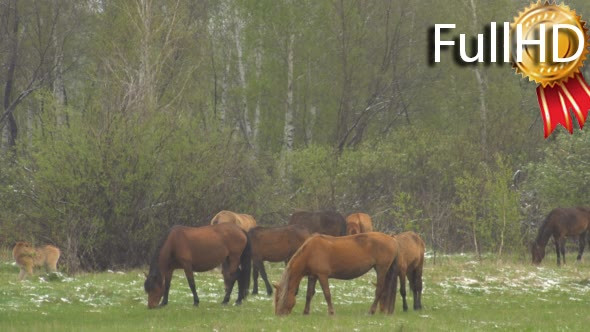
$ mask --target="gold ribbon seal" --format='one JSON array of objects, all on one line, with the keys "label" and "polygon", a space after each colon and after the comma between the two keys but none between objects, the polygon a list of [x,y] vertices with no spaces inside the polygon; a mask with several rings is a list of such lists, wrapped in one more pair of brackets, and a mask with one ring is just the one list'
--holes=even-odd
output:
[{"label": "gold ribbon seal", "polygon": [[[537,90],[537,97],[544,124],[544,134],[546,139],[560,123],[571,133],[573,132],[573,123],[570,111],[574,113],[581,130],[586,120],[590,106],[590,86],[586,83],[580,70],[588,54],[588,31],[580,16],[566,5],[539,1],[528,7],[516,17],[511,29],[511,35],[513,42],[511,53],[513,64],[517,72],[538,84]],[[521,52],[521,59],[518,59],[518,52]]]},{"label": "gold ribbon seal", "polygon": [[[564,82],[573,77],[579,72],[588,53],[587,29],[580,16],[573,10],[563,4],[553,4],[540,1],[529,6],[515,18],[511,30],[511,35],[516,36],[516,24],[522,24],[522,39],[538,39],[541,24],[545,24],[545,62],[540,62],[540,47],[536,45],[529,45],[524,47],[521,63],[517,61],[516,51],[513,46],[511,54],[514,66],[517,72],[535,82],[543,87],[552,86],[560,82]],[[585,43],[583,53],[574,60],[569,62],[553,62],[552,32],[555,24],[568,24],[574,26],[583,31],[584,40],[580,41],[577,36],[567,29],[559,30],[558,37],[558,54],[560,58],[567,58],[573,56],[578,48],[580,42]]]}]

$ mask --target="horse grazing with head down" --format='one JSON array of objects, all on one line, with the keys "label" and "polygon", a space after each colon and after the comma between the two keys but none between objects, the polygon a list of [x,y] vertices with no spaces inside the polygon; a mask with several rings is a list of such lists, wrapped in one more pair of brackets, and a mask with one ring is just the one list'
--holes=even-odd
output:
[{"label": "horse grazing with head down", "polygon": [[[408,278],[413,295],[414,302],[413,306],[414,310],[418,310],[422,309],[421,299],[422,287],[422,276],[424,260],[425,244],[421,237],[413,232],[409,231],[392,236],[397,240],[399,248],[398,261],[399,270],[400,292],[403,302],[403,310],[407,312],[408,308],[406,297],[406,278]],[[391,310],[392,299],[389,297],[380,303],[382,312],[384,306]],[[395,297],[395,292],[386,292],[386,294],[391,294]]]},{"label": "horse grazing with head down", "polygon": [[249,230],[248,235],[251,243],[253,267],[253,289],[252,294],[258,294],[258,273],[260,273],[265,284],[268,296],[272,294],[272,288],[269,282],[264,266],[264,261],[275,262],[279,262],[283,261],[288,262],[291,257],[310,235],[309,231],[304,227],[300,225],[286,225],[288,226],[270,227],[256,227]]},{"label": "horse grazing with head down", "polygon": [[293,213],[290,218],[288,224],[293,225],[297,224],[306,227],[310,233],[316,233],[334,236],[341,236],[346,234],[346,221],[340,213],[333,211],[321,211],[315,212],[299,211]]},{"label": "horse grazing with head down", "polygon": [[531,248],[532,254],[532,263],[539,264],[545,256],[545,248],[550,237],[553,237],[556,249],[557,259],[557,265],[560,266],[560,253],[563,258],[563,262],[565,265],[565,243],[566,237],[578,236],[579,250],[577,261],[581,260],[584,249],[587,234],[590,227],[590,209],[583,207],[576,207],[574,208],[557,208],[551,211],[543,222],[539,230],[538,235]]},{"label": "horse grazing with head down", "polygon": [[346,218],[347,235],[352,235],[360,233],[372,232],[373,230],[371,217],[367,214],[363,213],[353,213]]},{"label": "horse grazing with head down", "polygon": [[[322,289],[328,306],[328,312],[331,316],[334,312],[328,280],[332,278],[348,280],[359,277],[374,268],[377,275],[375,298],[369,312],[373,315],[379,301],[387,297],[385,290],[396,292],[398,247],[397,240],[387,235],[377,232],[373,232],[342,237],[335,237],[323,235],[315,235],[309,238],[297,251],[292,257],[282,275],[279,284],[275,284],[276,291],[274,301],[275,315],[285,315],[290,314],[295,304],[296,291],[302,278],[308,275],[308,286],[304,314],[308,314],[310,310],[310,303],[315,291],[315,283],[319,280]],[[392,304],[388,313],[393,313],[396,296],[392,296]]]},{"label": "horse grazing with head down", "polygon": [[224,223],[232,223],[237,225],[241,228],[247,232],[252,228],[257,226],[256,221],[253,216],[246,214],[241,214],[230,211],[222,210],[213,217],[210,223],[212,225]]},{"label": "horse grazing with head down", "polygon": [[151,262],[149,272],[146,276],[144,288],[148,295],[148,308],[155,308],[163,297],[160,307],[168,304],[168,297],[174,269],[183,269],[193,296],[195,307],[200,303],[196,290],[193,272],[202,272],[211,270],[221,264],[225,288],[225,296],[222,303],[227,304],[237,279],[239,291],[236,304],[240,304],[247,293],[249,285],[251,265],[251,249],[246,233],[236,225],[227,223],[217,225],[198,227],[173,226],[156,251]]}]

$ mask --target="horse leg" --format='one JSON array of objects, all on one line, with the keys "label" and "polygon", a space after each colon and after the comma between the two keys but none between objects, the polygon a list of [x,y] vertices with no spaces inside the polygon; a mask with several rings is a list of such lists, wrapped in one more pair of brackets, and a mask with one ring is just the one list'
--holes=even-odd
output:
[{"label": "horse leg", "polygon": [[565,237],[560,241],[560,245],[561,255],[563,259],[563,263],[564,265],[566,264],[565,249],[566,239]]},{"label": "horse leg", "polygon": [[258,293],[258,283],[259,269],[258,267],[259,261],[255,260],[253,263],[252,271],[253,285],[252,295],[257,295]]},{"label": "horse leg", "polygon": [[22,267],[20,267],[19,277],[17,278],[22,281],[25,277],[27,274],[26,270]]},{"label": "horse leg", "polygon": [[[403,304],[403,310],[407,312],[408,308],[406,297],[406,272],[404,271],[400,271],[399,279],[400,281],[400,294],[402,298]],[[409,279],[410,285],[410,287],[413,291],[411,276],[410,277],[410,281]]]},{"label": "horse leg", "polygon": [[560,260],[560,255],[559,240],[555,238],[554,237],[554,241],[556,250],[557,261],[557,265],[559,266],[561,265]]},{"label": "horse leg", "polygon": [[[173,275],[173,271],[171,268],[169,272],[164,273],[165,282],[165,286],[163,299],[160,305],[160,306],[164,306],[167,305],[172,276]],[[189,286],[190,288],[190,284],[189,282]]]},{"label": "horse leg", "polygon": [[260,261],[260,274],[264,282],[266,287],[267,295],[272,295],[273,289],[272,291],[272,287],[268,279],[267,274],[265,270],[264,263],[263,261]]},{"label": "horse leg", "polygon": [[[334,310],[333,305],[331,299],[331,295],[327,276],[317,276],[318,279],[322,288],[324,295],[326,301],[328,306],[328,312],[329,316],[334,314]],[[309,287],[310,279],[309,281],[308,279],[308,289]],[[315,287],[315,280],[313,283]]]},{"label": "horse leg", "polygon": [[422,269],[418,269],[413,272],[411,287],[413,294],[414,304],[413,306],[414,310],[420,310],[422,309],[421,300],[422,286],[423,288],[422,279]]},{"label": "horse leg", "polygon": [[581,261],[585,245],[586,238],[587,232],[583,232],[579,237],[579,250],[577,258],[577,261]]},{"label": "horse leg", "polygon": [[387,270],[382,268],[377,267],[375,268],[377,275],[377,283],[375,293],[375,298],[373,303],[370,308],[369,313],[369,314],[373,315],[376,311],[377,305],[381,298],[387,299],[385,298],[387,298],[384,294],[385,285]]},{"label": "horse leg", "polygon": [[312,299],[315,294],[315,287],[317,279],[316,277],[310,275],[308,278],[307,292],[306,297],[306,302],[303,314],[305,315],[309,314],[310,310],[310,303]]},{"label": "horse leg", "polygon": [[[226,289],[226,293],[224,298],[222,304],[226,305],[229,301],[232,290],[237,279],[239,274],[238,271],[240,261],[238,256],[236,259],[232,259],[232,257],[228,257],[226,261],[222,264],[222,272]],[[242,292],[238,292],[238,298],[236,301],[236,305],[240,305],[245,294],[242,294]]]},{"label": "horse leg", "polygon": [[[186,276],[189,286],[193,295],[194,305],[194,306],[198,306],[199,302],[199,299],[196,290],[193,272],[192,270],[192,266],[189,265],[184,267],[185,276]],[[167,281],[168,280],[164,281],[167,282]]]}]

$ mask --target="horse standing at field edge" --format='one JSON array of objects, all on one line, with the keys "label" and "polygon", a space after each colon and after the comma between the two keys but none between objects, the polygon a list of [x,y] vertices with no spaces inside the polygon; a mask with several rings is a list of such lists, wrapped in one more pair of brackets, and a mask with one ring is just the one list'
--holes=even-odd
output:
[{"label": "horse standing at field edge", "polygon": [[243,230],[234,224],[225,223],[216,225],[197,227],[173,226],[156,251],[151,262],[149,273],[146,277],[144,288],[148,295],[148,308],[155,308],[163,297],[160,307],[167,304],[172,276],[175,269],[183,269],[193,296],[195,307],[200,303],[196,290],[193,272],[202,272],[210,270],[221,264],[225,288],[225,296],[222,303],[226,304],[229,300],[234,285],[237,279],[239,291],[236,304],[240,304],[248,292],[251,264],[251,250],[247,235]]},{"label": "horse standing at field edge", "polygon": [[272,288],[269,282],[264,266],[264,261],[275,262],[285,261],[286,264],[291,257],[310,235],[309,231],[303,225],[286,225],[288,226],[270,227],[256,227],[249,230],[248,235],[251,243],[253,267],[253,289],[252,294],[258,294],[258,273],[260,273],[265,284],[268,296],[272,294]]},{"label": "horse standing at field edge", "polygon": [[[308,284],[304,314],[308,314],[310,310],[310,303],[315,291],[315,284],[319,279],[328,307],[328,312],[331,316],[334,312],[328,280],[332,278],[348,280],[359,277],[374,268],[377,275],[377,279],[374,302],[371,306],[369,313],[373,315],[379,301],[388,297],[383,291],[389,290],[396,294],[398,246],[396,239],[387,235],[376,232],[372,232],[342,237],[335,237],[323,235],[314,235],[305,242],[292,257],[283,273],[279,284],[275,284],[276,291],[274,301],[275,315],[285,315],[290,313],[295,304],[295,293],[302,278],[308,275]],[[388,295],[392,297],[392,304],[387,313],[392,314],[395,302],[395,296]]]},{"label": "horse standing at field edge", "polygon": [[550,237],[553,237],[555,243],[557,258],[557,265],[561,265],[560,258],[560,253],[563,258],[563,262],[565,265],[565,245],[566,237],[571,236],[578,236],[579,250],[577,260],[581,260],[590,224],[590,209],[583,207],[577,207],[573,208],[557,208],[551,211],[546,218],[539,229],[538,235],[531,248],[532,254],[532,263],[539,264],[545,256],[545,248]]}]

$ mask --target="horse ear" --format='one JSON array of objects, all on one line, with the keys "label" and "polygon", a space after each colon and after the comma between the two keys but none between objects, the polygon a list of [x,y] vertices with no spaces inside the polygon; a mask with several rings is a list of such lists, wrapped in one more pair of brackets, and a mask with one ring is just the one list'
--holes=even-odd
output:
[{"label": "horse ear", "polygon": [[276,290],[279,290],[280,288],[280,286],[275,282],[272,283],[272,284]]},{"label": "horse ear", "polygon": [[144,275],[147,279],[148,275],[146,272],[143,272]]}]

